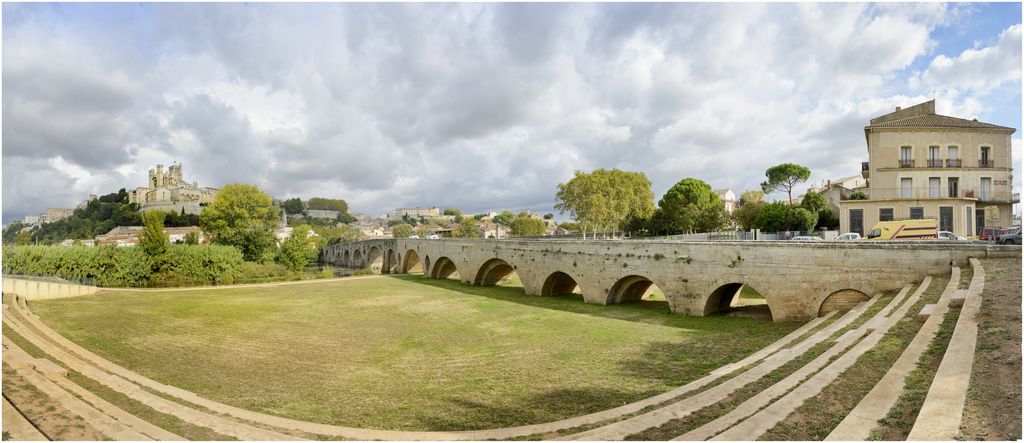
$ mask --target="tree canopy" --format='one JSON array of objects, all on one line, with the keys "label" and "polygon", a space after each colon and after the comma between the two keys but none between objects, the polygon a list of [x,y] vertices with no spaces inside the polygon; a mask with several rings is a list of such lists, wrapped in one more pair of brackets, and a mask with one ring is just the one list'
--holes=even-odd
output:
[{"label": "tree canopy", "polygon": [[139,244],[145,252],[155,263],[160,261],[166,252],[169,241],[169,236],[163,231],[166,214],[159,211],[149,211],[143,213],[144,229],[139,238]]},{"label": "tree canopy", "polygon": [[518,218],[512,222],[511,230],[513,235],[521,237],[525,237],[540,236],[544,234],[546,230],[546,226],[542,220],[527,218]]},{"label": "tree canopy", "polygon": [[348,206],[346,201],[342,199],[333,199],[317,197],[314,197],[309,199],[306,205],[306,209],[323,210],[329,210],[341,212],[348,212]]},{"label": "tree canopy", "polygon": [[456,208],[446,208],[443,210],[443,214],[449,216],[457,216],[464,215],[462,211]]},{"label": "tree canopy", "polygon": [[723,204],[707,183],[695,178],[684,178],[667,191],[658,204],[666,229],[673,231],[686,231],[709,232],[717,230],[725,225],[727,217]]},{"label": "tree canopy", "polygon": [[650,180],[641,172],[632,172],[615,169],[598,169],[588,173],[576,171],[573,178],[566,183],[559,184],[554,207],[562,213],[568,212],[572,218],[578,222],[585,235],[586,231],[596,232],[621,229],[632,219],[647,219],[654,213],[653,195]]},{"label": "tree canopy", "polygon": [[301,199],[297,198],[292,198],[284,201],[283,206],[285,210],[288,214],[300,214],[304,213],[305,209],[305,205]]},{"label": "tree canopy", "polygon": [[775,191],[785,191],[788,196],[788,201],[791,206],[792,200],[792,190],[798,184],[807,181],[810,177],[810,172],[809,168],[793,163],[785,163],[773,166],[766,170],[767,180],[761,183],[762,190],[767,193]]},{"label": "tree canopy", "polygon": [[452,233],[454,237],[467,238],[480,238],[482,234],[477,226],[474,222],[464,221],[458,225],[458,228]]},{"label": "tree canopy", "polygon": [[282,244],[279,256],[279,260],[282,265],[294,272],[300,271],[308,264],[317,259],[318,251],[316,240],[310,236],[311,230],[310,225],[301,225],[293,228],[292,232],[286,240]]},{"label": "tree canopy", "polygon": [[209,234],[212,243],[235,246],[241,251],[246,261],[258,261],[274,246],[276,239],[274,234],[279,218],[278,208],[272,204],[271,197],[263,193],[256,186],[241,184],[227,184],[218,192],[213,202],[204,209],[200,217],[200,227]]},{"label": "tree canopy", "polygon": [[400,223],[393,227],[393,238],[407,238],[412,234],[414,230],[413,226],[404,223]]}]

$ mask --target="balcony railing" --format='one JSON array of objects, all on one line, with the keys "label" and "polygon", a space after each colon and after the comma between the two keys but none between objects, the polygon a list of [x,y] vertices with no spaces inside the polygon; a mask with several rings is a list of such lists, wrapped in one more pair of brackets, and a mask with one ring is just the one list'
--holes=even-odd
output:
[{"label": "balcony railing", "polygon": [[978,163],[978,167],[981,168],[993,168],[994,166],[994,161],[990,159],[979,159]]},{"label": "balcony railing", "polygon": [[899,160],[899,167],[902,168],[913,168],[914,166],[914,160],[912,159],[903,159]]},{"label": "balcony railing", "polygon": [[962,198],[977,198],[980,202],[995,203],[1014,203],[1019,202],[1019,195],[1010,191],[1003,191],[987,190],[983,193],[980,189],[956,187],[951,189],[947,186],[935,187],[893,188],[871,188],[865,191],[871,199],[877,200],[882,199],[939,199]]},{"label": "balcony railing", "polygon": [[943,165],[943,161],[940,159],[927,159],[927,164],[929,168],[941,168]]},{"label": "balcony railing", "polygon": [[957,159],[947,159],[946,162],[946,167],[949,168],[960,168],[961,166],[961,160]]}]

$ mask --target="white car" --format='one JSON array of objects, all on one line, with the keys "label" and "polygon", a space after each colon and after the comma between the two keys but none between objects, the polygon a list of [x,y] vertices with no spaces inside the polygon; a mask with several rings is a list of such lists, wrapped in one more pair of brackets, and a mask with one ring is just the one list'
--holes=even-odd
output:
[{"label": "white car", "polygon": [[966,238],[958,236],[953,233],[949,231],[939,231],[938,238],[944,240],[966,240]]},{"label": "white car", "polygon": [[428,234],[426,238],[429,239],[439,239],[439,236],[436,234]]},{"label": "white car", "polygon": [[796,236],[791,239],[791,241],[812,241],[810,242],[819,241],[823,241],[820,237],[812,236]]},{"label": "white car", "polygon": [[418,239],[420,238],[418,234],[413,234],[408,237],[410,239]]},{"label": "white car", "polygon": [[850,232],[851,233],[846,233],[839,236],[835,238],[835,240],[840,241],[845,241],[860,240],[862,236],[858,233]]}]

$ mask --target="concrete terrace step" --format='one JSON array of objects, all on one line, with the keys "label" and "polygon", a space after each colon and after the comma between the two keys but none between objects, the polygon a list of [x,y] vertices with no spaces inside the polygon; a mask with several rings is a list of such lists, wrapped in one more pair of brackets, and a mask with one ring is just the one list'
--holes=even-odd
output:
[{"label": "concrete terrace step", "polygon": [[[917,291],[886,318],[885,323],[879,328],[873,331],[851,349],[800,385],[773,403],[714,437],[713,440],[755,440],[787,417],[804,403],[808,399],[818,394],[827,386],[837,379],[841,374],[854,365],[863,354],[878,344],[889,329],[904,317],[912,306],[918,301],[930,282],[930,278],[926,278]],[[943,295],[948,298],[951,292]]]},{"label": "concrete terrace step", "polygon": [[958,437],[965,402],[972,372],[977,338],[977,316],[980,310],[985,278],[985,272],[979,260],[970,258],[974,273],[957,324],[915,423],[907,440],[952,440]]},{"label": "concrete terrace step", "polygon": [[724,399],[737,390],[761,378],[801,355],[815,345],[827,339],[839,330],[848,325],[863,314],[869,306],[878,302],[880,296],[875,296],[869,301],[860,304],[842,317],[804,340],[796,346],[779,352],[765,359],[758,365],[712,388],[664,407],[617,422],[562,438],[562,440],[621,440],[628,436],[663,424],[674,419],[680,419]]},{"label": "concrete terrace step", "polygon": [[10,435],[11,440],[20,441],[47,441],[48,439],[25,418],[6,398],[3,398],[2,413],[2,427],[4,431]]},{"label": "concrete terrace step", "polygon": [[[831,441],[867,440],[872,430],[876,428],[879,420],[883,419],[897,402],[905,386],[906,379],[917,366],[920,358],[933,340],[953,299],[940,296],[934,312],[925,322],[894,364],[873,388],[825,439]],[[960,268],[954,267],[944,293],[952,293],[954,297],[960,277]]]},{"label": "concrete terrace step", "polygon": [[[869,337],[879,333],[874,331],[879,331],[883,334],[896,321],[886,315],[893,311],[890,308],[900,305],[909,291],[909,286],[899,292],[886,307],[861,326],[842,335],[835,345],[813,360],[785,378],[749,399],[721,417],[676,438],[674,440],[706,440],[735,427],[737,423],[745,423],[754,415],[784,395],[809,377],[818,373],[835,358],[845,353],[855,352],[864,347],[860,344],[863,337],[870,332]],[[917,299],[930,284],[930,278],[925,278],[913,295],[897,311],[904,310]],[[784,419],[788,413],[778,419]],[[753,435],[750,440],[756,439]]]},{"label": "concrete terrace step", "polygon": [[[308,433],[363,440],[463,440],[506,439],[514,437],[552,432],[618,418],[650,406],[668,401],[707,385],[721,377],[747,366],[775,353],[789,355],[793,349],[781,349],[829,318],[832,314],[811,321],[781,339],[740,361],[719,368],[703,378],[660,395],[609,410],[549,423],[516,427],[474,431],[433,432],[393,431],[354,428],[299,421],[245,410],[209,400],[190,392],[149,379],[110,362],[66,339],[48,327],[29,311],[24,299],[16,296],[16,302],[12,310],[21,314],[33,327],[55,343],[77,354],[81,359],[114,375],[119,380],[124,380],[208,409],[259,424]],[[862,312],[867,307],[866,303],[857,308]]]},{"label": "concrete terrace step", "polygon": [[[81,417],[91,426],[104,435],[115,440],[152,440],[146,436],[115,420],[72,395],[41,375],[28,364],[22,363],[23,359],[10,359],[7,363],[23,378],[51,399],[57,407],[61,408]],[[6,352],[12,354],[23,353],[25,352],[5,340],[4,347]]]}]

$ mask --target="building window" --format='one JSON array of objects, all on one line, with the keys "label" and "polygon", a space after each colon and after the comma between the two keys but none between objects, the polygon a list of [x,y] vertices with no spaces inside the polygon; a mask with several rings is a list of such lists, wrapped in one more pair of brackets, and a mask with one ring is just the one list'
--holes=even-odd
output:
[{"label": "building window", "polygon": [[850,232],[855,232],[861,235],[864,235],[863,220],[863,209],[849,209]]},{"label": "building window", "polygon": [[955,198],[959,196],[958,178],[954,177],[950,177],[947,179],[948,185],[948,197]]},{"label": "building window", "polygon": [[893,208],[879,208],[879,222],[886,221],[894,221],[894,212]]},{"label": "building window", "polygon": [[953,207],[939,207],[939,220],[940,230],[943,231],[954,232]]},{"label": "building window", "polygon": [[909,146],[902,146],[900,150],[900,162],[899,167],[904,168],[913,167],[912,152],[912,148]]},{"label": "building window", "polygon": [[982,201],[992,201],[992,178],[986,177],[981,179],[980,184],[980,194],[979,199]]},{"label": "building window", "polygon": [[930,146],[928,156],[928,168],[942,168],[942,162],[939,155],[940,147],[938,146]]},{"label": "building window", "polygon": [[930,177],[929,180],[929,198],[939,198],[941,193],[940,177]]},{"label": "building window", "polygon": [[979,167],[984,168],[990,168],[994,166],[990,156],[990,147],[986,146],[982,146],[980,149]]},{"label": "building window", "polygon": [[951,145],[947,147],[947,167],[952,168],[957,168],[961,167],[958,150],[958,146]]},{"label": "building window", "polygon": [[923,207],[911,207],[910,210],[910,218],[913,219],[923,219],[924,217],[924,212]]},{"label": "building window", "polygon": [[912,178],[901,178],[901,183],[900,198],[913,198],[912,185]]},{"label": "building window", "polygon": [[974,216],[974,212],[973,207],[967,205],[965,213],[965,235],[970,236],[973,231],[973,225],[972,220]]}]

